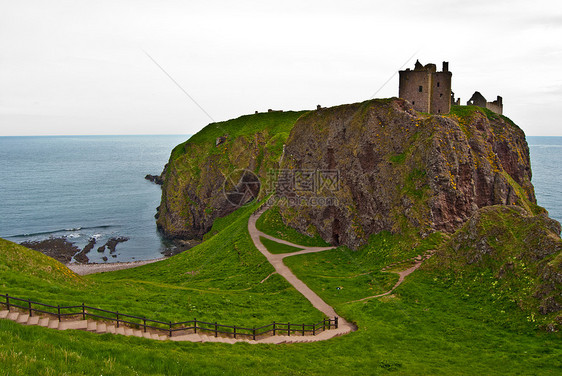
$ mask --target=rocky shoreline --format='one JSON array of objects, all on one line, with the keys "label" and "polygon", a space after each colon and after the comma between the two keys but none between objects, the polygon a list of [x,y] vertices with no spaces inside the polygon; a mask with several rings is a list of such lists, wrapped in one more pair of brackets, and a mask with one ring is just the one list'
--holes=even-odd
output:
[{"label": "rocky shoreline", "polygon": [[[78,248],[65,237],[51,238],[43,240],[22,242],[21,245],[38,251],[63,263],[70,269],[79,275],[83,275],[127,269],[156,262],[169,258],[165,256],[157,259],[128,262],[96,263],[90,263],[86,254],[94,249],[96,242],[96,238],[91,238],[86,246],[82,249]],[[106,247],[109,250],[111,255],[115,258],[115,248],[118,243],[129,239],[120,236],[116,238],[110,238],[103,246],[98,248],[98,252],[105,252]],[[107,256],[102,259],[107,262]]]},{"label": "rocky shoreline", "polygon": [[[91,237],[85,247],[81,249],[71,242],[65,235],[61,237],[52,237],[43,240],[29,241],[24,241],[19,245],[35,250],[55,259],[79,274],[86,274],[130,268],[165,259],[185,251],[200,243],[197,241],[184,241],[180,240],[172,241],[173,246],[167,250],[162,252],[162,257],[157,259],[128,262],[108,262],[110,256],[113,258],[117,258],[116,248],[119,243],[129,241],[128,237],[113,237],[108,239],[104,244],[97,248],[97,252],[104,254],[102,259],[105,263],[97,263],[91,262],[87,255],[94,250],[97,240]],[[109,251],[106,257],[106,250]]]},{"label": "rocky shoreline", "polygon": [[81,250],[69,241],[68,241],[66,237],[61,237],[59,238],[49,238],[44,240],[34,241],[26,241],[19,244],[23,246],[40,252],[55,259],[60,262],[65,264],[70,263],[74,255],[80,255],[79,258],[88,262],[87,258],[83,253],[88,246]]},{"label": "rocky shoreline", "polygon": [[[19,244],[23,246],[40,252],[55,259],[61,263],[68,264],[74,261],[79,263],[88,264],[89,260],[87,254],[92,251],[97,241],[95,238],[90,238],[87,245],[82,249],[79,248],[67,239],[64,235],[63,237],[51,237],[47,239],[34,241],[26,241]],[[119,243],[128,241],[130,239],[126,237],[112,237],[104,244],[96,250],[100,253],[104,253],[106,249],[109,250],[109,254],[114,258],[116,258],[116,247]],[[104,261],[108,261],[108,257],[106,256],[101,257]]]}]

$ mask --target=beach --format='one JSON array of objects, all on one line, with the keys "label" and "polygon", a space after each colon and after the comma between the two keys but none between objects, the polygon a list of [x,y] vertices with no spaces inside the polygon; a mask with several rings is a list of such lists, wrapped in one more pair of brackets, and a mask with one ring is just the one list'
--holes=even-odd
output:
[{"label": "beach", "polygon": [[125,269],[132,268],[156,262],[161,261],[167,258],[157,258],[159,259],[148,260],[129,262],[105,263],[92,263],[88,264],[74,263],[70,263],[66,264],[67,267],[77,274],[81,275],[85,275],[104,272],[107,272]]}]

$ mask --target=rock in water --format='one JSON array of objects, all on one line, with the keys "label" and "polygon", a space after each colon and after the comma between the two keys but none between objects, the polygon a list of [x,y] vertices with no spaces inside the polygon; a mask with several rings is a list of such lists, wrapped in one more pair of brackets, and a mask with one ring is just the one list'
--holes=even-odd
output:
[{"label": "rock in water", "polygon": [[92,237],[93,238],[90,238],[88,243],[80,252],[75,255],[74,254],[74,258],[77,262],[82,263],[88,263],[89,261],[89,257],[88,259],[87,255],[93,248],[96,243],[96,239]]},{"label": "rock in water", "polygon": [[163,179],[161,175],[155,175],[147,174],[145,177],[145,179],[150,181],[158,185],[162,185],[163,183]]},{"label": "rock in water", "polygon": [[107,248],[110,250],[110,254],[111,254],[115,253],[117,244],[121,242],[125,242],[129,240],[129,238],[125,237],[115,237],[109,239],[106,244]]}]

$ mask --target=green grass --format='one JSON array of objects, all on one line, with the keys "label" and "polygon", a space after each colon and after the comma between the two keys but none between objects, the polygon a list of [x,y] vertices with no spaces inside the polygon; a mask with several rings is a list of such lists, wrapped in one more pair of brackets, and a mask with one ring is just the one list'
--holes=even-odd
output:
[{"label": "green grass", "polygon": [[491,206],[483,209],[449,239],[439,251],[439,259],[429,261],[425,267],[439,274],[438,279],[447,285],[454,284],[462,287],[468,293],[484,293],[489,301],[504,307],[503,311],[525,312],[525,319],[537,327],[545,327],[550,324],[560,327],[561,312],[554,310],[549,313],[547,308],[562,304],[562,287],[555,277],[560,269],[562,243],[551,220],[543,216],[529,216],[517,207],[501,206]]},{"label": "green grass", "polygon": [[307,246],[312,246],[325,247],[330,245],[319,236],[312,237],[302,234],[296,230],[285,225],[282,218],[278,207],[272,207],[262,214],[256,223],[257,229],[267,234],[283,240],[289,241],[296,244]]},{"label": "green grass", "polygon": [[324,299],[328,304],[335,305],[348,302],[383,293],[391,289],[399,278],[396,274],[383,272],[366,267],[358,262],[354,251],[350,251],[343,246],[338,249],[289,257],[284,259],[284,263],[304,282]]},{"label": "green grass", "polygon": [[394,286],[398,279],[398,274],[380,271],[383,267],[395,262],[408,259],[423,253],[430,249],[435,249],[442,241],[441,233],[435,233],[422,240],[401,235],[395,235],[388,232],[382,232],[370,237],[368,244],[356,251],[343,247],[332,250],[286,258],[283,262],[292,269],[298,276],[327,302],[335,305],[360,299],[387,292]]},{"label": "green grass", "polygon": [[435,275],[425,270],[412,275],[397,291],[394,297],[337,306],[339,313],[354,320],[359,326],[358,332],[324,342],[287,345],[264,345],[160,342],[131,337],[103,335],[74,331],[61,332],[37,327],[26,327],[0,319],[0,363],[4,372],[10,375],[25,375],[92,374],[115,375],[151,374],[162,375],[356,375],[504,375],[508,374],[531,375],[557,375],[562,365],[562,341],[558,334],[536,333],[530,325],[524,324],[516,330],[502,326],[501,314],[492,303],[477,295],[465,296],[462,289],[434,282]]},{"label": "green grass", "polygon": [[399,164],[403,164],[406,158],[406,152],[404,152],[402,153],[390,156],[389,159],[391,162]]},{"label": "green grass", "polygon": [[[190,148],[194,145],[200,146],[205,145],[208,150],[207,154],[201,155],[201,157],[207,157],[208,155],[219,154],[234,140],[239,137],[254,137],[256,134],[265,130],[271,135],[276,135],[268,142],[277,149],[283,144],[297,119],[309,111],[287,111],[285,112],[269,112],[242,116],[238,118],[222,122],[211,123],[191,137],[185,142],[176,146],[172,151],[170,161],[174,161],[189,152]],[[228,136],[226,142],[220,147],[215,147],[215,142],[217,137]]]},{"label": "green grass", "polygon": [[275,111],[271,112],[267,112],[242,116],[238,118],[221,122],[212,123],[205,127],[203,130],[192,136],[188,142],[198,143],[207,142],[215,142],[216,138],[227,134],[231,137],[237,137],[243,135],[252,135],[264,129],[268,129],[272,134],[276,134],[286,132],[290,132],[292,126],[297,119],[308,111]]},{"label": "green grass", "polygon": [[260,240],[265,247],[267,248],[270,253],[275,254],[291,253],[301,251],[302,249],[273,241],[269,239],[260,236]]},{"label": "green grass", "polygon": [[451,116],[455,115],[461,118],[467,119],[472,117],[477,111],[483,114],[490,120],[495,120],[502,119],[511,125],[515,127],[515,123],[511,119],[506,116],[498,114],[488,109],[483,107],[463,105],[453,105],[449,114],[445,116]]},{"label": "green grass", "polygon": [[[240,209],[231,215],[232,223],[206,242],[185,252],[163,261],[132,269],[79,277],[55,261],[40,254],[4,240],[0,242],[0,264],[2,268],[0,292],[51,304],[71,305],[84,303],[96,307],[166,321],[200,320],[240,326],[264,325],[276,321],[280,322],[311,323],[322,319],[323,315],[313,308],[311,304],[281,277],[275,274],[262,283],[261,282],[275,270],[254,246],[247,231],[247,222],[256,205]],[[54,271],[50,276],[49,269]]]}]

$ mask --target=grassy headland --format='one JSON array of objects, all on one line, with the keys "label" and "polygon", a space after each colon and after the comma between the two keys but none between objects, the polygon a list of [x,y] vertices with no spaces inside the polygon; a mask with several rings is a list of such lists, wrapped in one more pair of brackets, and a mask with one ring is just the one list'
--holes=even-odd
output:
[{"label": "grassy headland", "polygon": [[[10,375],[98,374],[111,375],[153,374],[158,375],[383,375],[387,374],[406,375],[557,375],[562,368],[562,338],[560,333],[540,330],[544,323],[536,318],[543,303],[519,304],[520,300],[531,299],[536,291],[542,292],[546,300],[559,290],[544,290],[538,282],[542,273],[560,265],[560,256],[554,253],[544,255],[531,251],[543,249],[548,238],[555,250],[560,242],[551,223],[536,216],[518,214],[510,210],[485,212],[450,236],[439,232],[421,235],[414,231],[393,234],[385,231],[370,236],[367,243],[356,251],[343,247],[319,253],[290,257],[284,260],[298,277],[335,308],[340,315],[357,324],[358,331],[327,341],[303,344],[271,345],[160,342],[139,338],[74,331],[58,331],[0,320],[0,369]],[[259,205],[252,203],[215,222],[201,245],[167,260],[133,269],[80,277],[43,255],[0,239],[0,286],[3,293],[58,304],[78,304],[84,302],[102,308],[173,321],[195,318],[227,324],[260,325],[273,321],[314,322],[323,316],[281,277],[254,246],[247,231],[248,217]],[[283,142],[300,113],[268,113],[236,119],[227,124],[211,124],[200,134],[174,149],[171,160],[180,162],[166,173],[176,175],[178,187],[185,182],[182,173],[205,174],[205,164],[224,162],[228,168],[235,168],[237,159],[253,146],[258,155],[256,167],[261,173],[281,156]],[[319,236],[306,236],[285,225],[277,208],[271,208],[259,219],[257,228],[273,236],[307,246],[327,246]],[[387,265],[406,260],[430,249],[438,249],[437,253],[389,296],[357,302],[352,301],[387,291],[396,281],[397,275],[380,271]],[[412,175],[400,189],[414,201],[425,199],[426,189],[414,182],[424,177],[422,171],[412,170]],[[475,244],[483,240],[492,252],[480,252],[480,261],[469,263]],[[273,138],[267,138],[262,132],[275,117],[283,118]],[[407,150],[392,154],[391,162],[398,165],[408,163]],[[461,118],[481,114],[457,109],[452,112]],[[216,137],[230,135],[221,147],[215,147]],[[541,213],[519,193],[520,199],[534,213]],[[178,189],[178,203],[192,200]],[[268,249],[279,250],[280,246],[268,243]],[[211,205],[204,208],[211,214],[214,209]],[[556,320],[552,312],[543,316]],[[511,267],[497,260],[511,261]],[[188,220],[184,209],[182,220]]]}]

